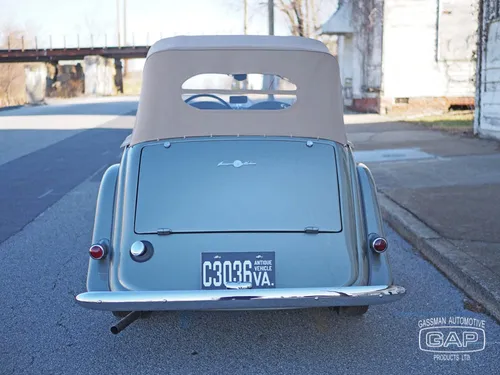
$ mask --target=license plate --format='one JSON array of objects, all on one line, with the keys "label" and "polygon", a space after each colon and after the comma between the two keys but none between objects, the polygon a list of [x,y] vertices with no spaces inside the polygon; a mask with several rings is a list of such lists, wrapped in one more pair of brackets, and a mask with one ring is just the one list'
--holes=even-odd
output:
[{"label": "license plate", "polygon": [[275,252],[222,252],[220,253],[202,253],[201,276],[202,289],[226,289],[226,283],[251,283],[253,288],[275,288]]}]

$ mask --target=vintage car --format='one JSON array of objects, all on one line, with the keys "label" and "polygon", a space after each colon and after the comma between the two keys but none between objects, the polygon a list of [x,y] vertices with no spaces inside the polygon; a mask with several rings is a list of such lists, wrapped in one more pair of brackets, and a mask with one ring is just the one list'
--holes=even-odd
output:
[{"label": "vintage car", "polygon": [[109,167],[103,176],[99,189],[87,279],[87,291],[75,298],[85,308],[110,311],[124,318],[110,329],[116,334],[146,312],[161,310],[229,310],[307,308],[327,307],[346,315],[364,314],[370,305],[394,302],[406,294],[403,287],[394,285],[374,181],[368,167],[355,162],[343,122],[343,102],[338,63],[321,41],[298,37],[264,36],[182,36],[159,40],[150,48],[144,68],[142,89],[134,129],[126,141],[120,163]]}]

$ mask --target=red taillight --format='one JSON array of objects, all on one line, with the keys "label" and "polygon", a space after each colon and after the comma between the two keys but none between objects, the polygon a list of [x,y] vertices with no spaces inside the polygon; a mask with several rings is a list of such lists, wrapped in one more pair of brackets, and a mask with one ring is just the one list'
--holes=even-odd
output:
[{"label": "red taillight", "polygon": [[90,257],[96,260],[99,260],[104,258],[106,254],[106,249],[103,245],[97,244],[95,244],[91,246],[89,250]]},{"label": "red taillight", "polygon": [[385,252],[388,246],[388,243],[386,239],[377,235],[372,235],[369,241],[370,241],[370,246],[375,252],[380,253]]}]

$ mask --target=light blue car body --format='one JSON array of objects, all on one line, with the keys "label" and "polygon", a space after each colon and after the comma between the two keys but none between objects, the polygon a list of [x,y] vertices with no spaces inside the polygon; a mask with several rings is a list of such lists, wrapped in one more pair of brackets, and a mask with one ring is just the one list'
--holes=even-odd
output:
[{"label": "light blue car body", "polygon": [[[337,307],[363,313],[368,305],[393,302],[405,295],[405,289],[394,284],[389,259],[389,251],[374,251],[372,240],[385,237],[374,180],[367,166],[354,161],[351,144],[317,137],[291,136],[222,135],[211,136],[201,135],[186,137],[165,137],[132,143],[125,142],[121,162],[108,168],[102,178],[98,195],[92,243],[101,245],[107,252],[102,259],[89,259],[87,290],[75,298],[85,308],[114,311],[262,309]],[[137,243],[144,246],[144,255],[134,256]]]}]

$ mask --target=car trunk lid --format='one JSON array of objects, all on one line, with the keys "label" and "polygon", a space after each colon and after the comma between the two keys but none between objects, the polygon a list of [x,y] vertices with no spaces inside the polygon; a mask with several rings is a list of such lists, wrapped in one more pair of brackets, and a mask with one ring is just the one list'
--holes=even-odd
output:
[{"label": "car trunk lid", "polygon": [[208,233],[233,232],[340,232],[342,228],[335,154],[333,145],[318,142],[309,147],[305,141],[291,140],[216,140],[194,141],[171,142],[166,146],[160,144],[150,145],[142,148],[135,218],[135,233],[142,234]]}]

